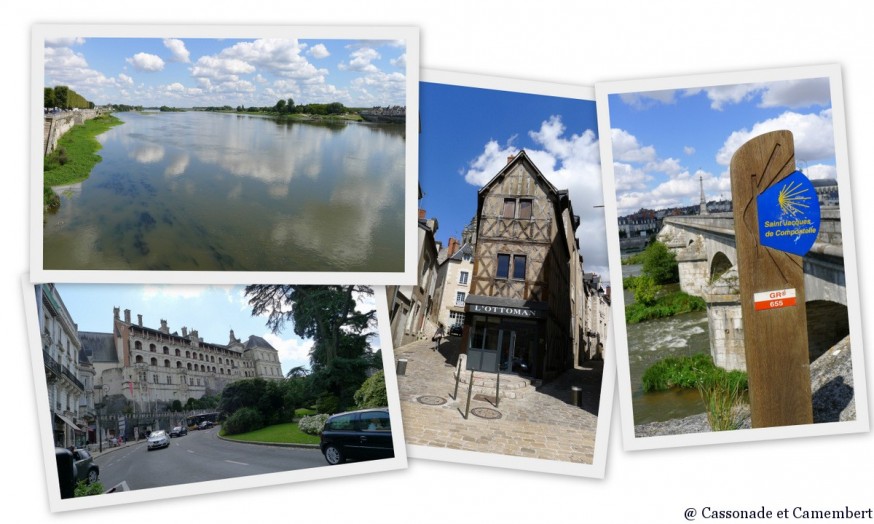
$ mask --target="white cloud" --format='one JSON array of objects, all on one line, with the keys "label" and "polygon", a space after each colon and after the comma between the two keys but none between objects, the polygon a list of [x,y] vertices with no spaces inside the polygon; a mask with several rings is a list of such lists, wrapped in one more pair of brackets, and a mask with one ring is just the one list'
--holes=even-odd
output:
[{"label": "white cloud", "polygon": [[821,179],[837,179],[836,167],[832,165],[820,164],[816,164],[804,168],[804,172],[810,180]]},{"label": "white cloud", "polygon": [[652,176],[648,175],[643,169],[635,168],[628,163],[614,162],[614,172],[615,188],[618,193],[623,193],[635,191],[643,191],[647,188],[647,183],[652,180]]},{"label": "white cloud", "polygon": [[132,65],[136,70],[147,72],[154,72],[163,70],[165,64],[163,60],[156,55],[140,52],[131,57],[127,58],[126,61]]},{"label": "white cloud", "polygon": [[85,43],[85,39],[80,37],[60,37],[56,38],[45,38],[45,47],[53,48],[62,47],[69,47],[75,45],[81,45]]},{"label": "white cloud", "polygon": [[118,77],[121,82],[128,85],[133,85],[134,83],[133,79],[129,76],[124,74],[125,73],[119,73]]},{"label": "white cloud", "polygon": [[611,144],[614,161],[641,163],[642,162],[650,162],[656,160],[656,154],[653,146],[641,146],[635,136],[622,129],[611,129]]},{"label": "white cloud", "polygon": [[239,74],[248,74],[255,71],[255,67],[248,63],[242,60],[233,58],[221,58],[214,56],[201,56],[191,69],[192,76],[199,78],[204,78],[214,80],[237,80]]},{"label": "white cloud", "polygon": [[785,106],[791,108],[809,107],[815,105],[829,105],[831,100],[829,78],[806,79],[776,82],[767,85],[766,91],[762,95],[760,107],[774,107]]},{"label": "white cloud", "polygon": [[679,173],[683,168],[678,159],[670,158],[665,159],[658,159],[647,163],[644,169],[651,172],[662,172],[668,174]]},{"label": "white cloud", "polygon": [[674,104],[677,90],[663,90],[661,91],[656,91],[633,93],[624,93],[619,95],[621,100],[631,107],[641,110],[649,108],[659,104]]},{"label": "white cloud", "polygon": [[692,155],[695,153],[695,148],[691,146],[684,146],[683,151],[684,149],[684,154],[691,156]]},{"label": "white cloud", "polygon": [[798,161],[814,161],[834,157],[834,135],[831,109],[827,109],[817,113],[803,114],[787,111],[777,117],[754,124],[750,130],[746,129],[732,132],[716,155],[717,162],[723,165],[729,165],[732,156],[739,147],[752,138],[774,130],[788,129],[793,133],[795,148],[795,156]]},{"label": "white cloud", "polygon": [[329,52],[324,44],[319,43],[311,47],[308,54],[314,58],[318,59],[322,59],[330,56],[330,52]]},{"label": "white cloud", "polygon": [[174,62],[190,63],[190,54],[182,40],[176,39],[168,39],[163,40],[163,45],[170,50],[172,56],[169,61]]},{"label": "white cloud", "polygon": [[338,67],[342,70],[347,70],[374,73],[380,70],[373,64],[371,62],[381,57],[377,51],[368,47],[363,47],[358,49],[357,49],[350,54],[350,60],[348,64],[341,63]]},{"label": "white cloud", "polygon": [[717,86],[704,89],[708,98],[711,102],[711,108],[715,110],[722,110],[723,105],[740,102],[751,99],[755,94],[763,89],[762,84],[736,84],[738,85]]},{"label": "white cloud", "polygon": [[[283,338],[270,332],[267,332],[261,336],[277,350],[280,362],[283,363],[282,369],[283,373],[287,373],[291,368],[297,365],[309,365],[309,354],[313,345],[313,341],[307,341],[295,338]],[[288,364],[296,364],[287,368]]]},{"label": "white cloud", "polygon": [[395,67],[402,68],[406,67],[406,53],[405,53],[394,59],[390,59],[390,64]]},{"label": "white cloud", "polygon": [[264,68],[277,75],[292,78],[304,78],[323,77],[328,74],[328,70],[315,68],[302,54],[305,46],[301,44],[295,39],[260,39],[252,42],[241,42],[223,50],[219,54],[219,58],[240,60],[253,68],[251,72],[256,68]]}]

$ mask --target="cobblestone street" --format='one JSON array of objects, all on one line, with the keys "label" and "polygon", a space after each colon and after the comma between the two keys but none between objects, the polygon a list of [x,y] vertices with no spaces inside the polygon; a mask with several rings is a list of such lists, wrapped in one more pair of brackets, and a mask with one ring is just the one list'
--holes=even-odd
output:
[{"label": "cobblestone street", "polygon": [[[433,349],[434,343],[429,340],[415,342],[395,349],[396,359],[407,359],[406,372],[398,378],[406,441],[410,444],[586,464],[592,464],[602,372],[602,362],[587,363],[586,368],[569,370],[554,380],[538,388],[513,375],[501,375],[501,391],[518,398],[501,398],[494,406],[494,385],[475,387],[470,407],[472,412],[466,421],[463,416],[467,399],[469,372],[463,371],[456,401],[452,398],[455,388],[454,374],[459,337],[444,338],[439,351]],[[570,404],[572,386],[582,387],[582,409]],[[479,383],[480,375],[491,378],[495,375],[477,372],[475,384]]]}]

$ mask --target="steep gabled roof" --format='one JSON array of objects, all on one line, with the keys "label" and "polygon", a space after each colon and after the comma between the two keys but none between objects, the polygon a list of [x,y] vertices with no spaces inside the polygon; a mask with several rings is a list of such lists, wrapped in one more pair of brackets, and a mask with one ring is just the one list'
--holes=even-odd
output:
[{"label": "steep gabled roof", "polygon": [[504,174],[511,170],[517,164],[523,162],[527,163],[530,167],[532,172],[544,183],[551,192],[557,194],[558,190],[550,183],[531,160],[524,149],[523,149],[510,161],[487,183],[477,192],[481,198],[498,179],[502,178]]}]

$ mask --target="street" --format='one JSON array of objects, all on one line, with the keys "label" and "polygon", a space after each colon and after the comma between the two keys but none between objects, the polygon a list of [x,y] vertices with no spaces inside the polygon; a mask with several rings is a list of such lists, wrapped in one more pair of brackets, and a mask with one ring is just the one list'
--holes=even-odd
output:
[{"label": "street", "polygon": [[189,435],[171,439],[170,447],[148,451],[145,440],[102,454],[94,459],[100,467],[100,481],[107,490],[123,481],[133,490],[301,469],[313,467],[328,467],[320,450],[258,445],[224,441],[218,438],[218,427],[209,430],[191,431]]}]

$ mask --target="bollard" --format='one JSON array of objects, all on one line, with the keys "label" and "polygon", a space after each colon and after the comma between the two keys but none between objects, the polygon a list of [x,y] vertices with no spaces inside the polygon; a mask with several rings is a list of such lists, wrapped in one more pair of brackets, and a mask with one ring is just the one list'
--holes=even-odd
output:
[{"label": "bollard", "polygon": [[582,407],[582,388],[577,386],[571,386],[571,403],[577,407]]},{"label": "bollard", "polygon": [[405,373],[408,361],[407,359],[398,359],[396,366],[396,374],[399,376],[405,375]]},{"label": "bollard", "polygon": [[474,380],[474,370],[471,370],[468,391],[467,400],[464,418],[467,419],[470,411],[470,406],[472,389]]},{"label": "bollard", "polygon": [[461,369],[461,362],[460,359],[458,365],[456,369],[455,382],[455,387],[454,394],[452,397],[453,400],[457,400],[458,388],[459,383],[460,379]]}]

